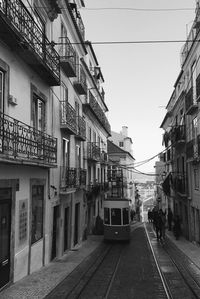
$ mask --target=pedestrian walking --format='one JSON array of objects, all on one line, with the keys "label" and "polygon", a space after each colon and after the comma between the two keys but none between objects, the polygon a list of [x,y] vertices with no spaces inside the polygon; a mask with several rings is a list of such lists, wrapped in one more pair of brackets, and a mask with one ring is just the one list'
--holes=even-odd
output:
[{"label": "pedestrian walking", "polygon": [[148,221],[149,223],[152,222],[152,212],[149,208],[148,213]]},{"label": "pedestrian walking", "polygon": [[167,217],[168,225],[168,230],[171,231],[172,230],[172,226],[173,214],[171,209],[169,206],[168,211]]},{"label": "pedestrian walking", "polygon": [[164,239],[165,239],[165,235],[166,223],[166,210],[164,213],[161,209],[160,211],[161,225],[161,238]]},{"label": "pedestrian walking", "polygon": [[156,232],[156,224],[158,215],[158,211],[157,207],[154,207],[152,210],[152,217],[153,227]]},{"label": "pedestrian walking", "polygon": [[181,223],[179,215],[175,215],[174,222],[174,233],[176,240],[178,240],[180,236],[181,232]]}]

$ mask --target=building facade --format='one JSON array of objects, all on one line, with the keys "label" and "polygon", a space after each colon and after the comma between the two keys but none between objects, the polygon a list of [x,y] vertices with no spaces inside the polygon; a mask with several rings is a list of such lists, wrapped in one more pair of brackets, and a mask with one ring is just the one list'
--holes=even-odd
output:
[{"label": "building facade", "polygon": [[111,135],[110,125],[106,116],[108,109],[105,103],[105,94],[102,88],[103,76],[93,49],[91,43],[85,41],[85,30],[80,11],[84,4],[84,0],[70,1],[46,1],[34,0],[30,1],[22,0],[15,1],[1,0],[0,5],[0,186],[0,289],[10,282],[14,282],[46,265],[53,259],[61,256],[68,250],[77,247],[93,230],[95,217],[102,212],[103,189],[106,181],[107,157],[107,137]]},{"label": "building facade", "polygon": [[199,175],[200,168],[199,159],[199,109],[200,81],[199,44],[195,42],[199,37],[200,31],[200,8],[199,1],[197,1],[194,21],[187,39],[181,51],[181,70],[175,83],[173,93],[167,107],[168,111],[165,118],[169,119],[168,129],[161,125],[165,131],[164,135],[169,141],[167,148],[171,147],[172,157],[172,168],[170,172],[168,184],[173,191],[173,208],[174,214],[179,214],[182,222],[182,232],[185,237],[195,242],[200,242],[200,209],[199,194],[200,196],[199,183],[200,178]]},{"label": "building facade", "polygon": [[109,170],[110,171],[117,169],[122,170],[123,174],[124,193],[124,197],[129,198],[131,202],[131,206],[135,211],[135,193],[134,174],[133,170],[134,166],[134,162],[135,160],[133,156],[132,144],[132,140],[128,135],[128,129],[126,126],[122,127],[122,131],[119,133],[111,131],[112,135],[109,139],[108,142]]}]

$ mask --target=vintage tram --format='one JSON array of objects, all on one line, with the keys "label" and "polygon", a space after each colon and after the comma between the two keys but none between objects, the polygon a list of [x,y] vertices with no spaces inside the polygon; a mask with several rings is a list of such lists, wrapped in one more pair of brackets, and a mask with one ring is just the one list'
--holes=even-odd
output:
[{"label": "vintage tram", "polygon": [[130,204],[128,199],[122,198],[107,198],[104,202],[104,240],[107,241],[112,240],[125,241],[129,241],[130,239]]},{"label": "vintage tram", "polygon": [[129,199],[127,199],[127,184],[123,174],[123,169],[118,167],[112,166],[108,166],[108,178],[109,190],[106,197],[104,201],[104,240],[110,240],[129,241],[130,239],[131,222],[130,219],[130,205],[131,203]]}]

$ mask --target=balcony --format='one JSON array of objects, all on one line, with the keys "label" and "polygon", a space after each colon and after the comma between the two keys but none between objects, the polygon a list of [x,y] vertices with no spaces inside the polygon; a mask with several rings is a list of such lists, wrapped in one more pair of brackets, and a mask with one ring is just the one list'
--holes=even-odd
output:
[{"label": "balcony", "polygon": [[45,167],[56,167],[57,159],[57,139],[36,129],[9,116],[0,112],[0,161],[3,162],[18,164],[35,165]]},{"label": "balcony", "polygon": [[84,43],[85,39],[85,30],[84,26],[80,13],[78,12],[77,5],[74,3],[67,3],[67,6],[71,16],[76,29],[79,36],[82,40]]},{"label": "balcony", "polygon": [[76,53],[70,42],[68,38],[67,37],[62,40],[63,44],[61,45],[60,54],[60,63],[65,73],[68,77],[76,77]]},{"label": "balcony", "polygon": [[176,147],[180,146],[178,145],[183,145],[185,143],[186,139],[185,125],[178,125],[180,126],[176,126],[172,129],[171,136],[172,145]]},{"label": "balcony", "polygon": [[193,91],[192,86],[187,93],[185,97],[185,104],[186,110],[186,114],[189,115],[193,114],[194,112],[198,110],[198,104],[196,100],[194,99],[193,98]]},{"label": "balcony", "polygon": [[86,123],[83,117],[79,116],[76,118],[78,118],[77,131],[76,138],[82,141],[85,141],[86,139]]},{"label": "balcony", "polygon": [[123,180],[123,174],[122,169],[108,169],[107,174],[108,182],[122,182]]},{"label": "balcony", "polygon": [[172,184],[173,188],[175,191],[176,192],[183,195],[186,195],[186,176],[184,174],[180,174],[180,173],[174,176],[173,177],[173,181],[172,179],[173,183]]},{"label": "balcony", "polygon": [[67,189],[81,188],[81,186],[86,186],[86,169],[67,167],[61,167],[61,180],[60,189],[63,191],[67,191]]},{"label": "balcony", "polygon": [[95,98],[92,94],[93,93],[89,92],[89,103],[84,104],[83,107],[86,114],[89,109],[95,116],[103,128],[105,129],[109,136],[111,136],[111,128],[109,123],[105,115],[105,114],[98,103]]},{"label": "balcony", "polygon": [[195,28],[194,23],[191,29],[187,38],[187,40],[183,47],[182,46],[181,55],[181,66],[183,66],[189,54],[191,49],[194,44],[197,37],[197,30]]},{"label": "balcony", "polygon": [[87,159],[97,162],[100,161],[101,157],[101,151],[99,145],[95,142],[88,142],[87,147]]},{"label": "balcony", "polygon": [[24,5],[21,0],[0,0],[0,39],[6,44],[21,57],[21,59],[27,63],[41,78],[45,80],[48,85],[53,86],[60,85],[60,65],[59,56],[53,46],[39,27],[32,16],[29,12]]},{"label": "balcony", "polygon": [[194,162],[194,163],[199,161],[200,159],[200,134],[197,139],[189,140],[191,141],[187,142],[186,147],[186,154],[187,160]]},{"label": "balcony", "polygon": [[86,75],[83,69],[82,64],[81,66],[80,64],[76,66],[76,77],[77,77],[75,82],[74,83],[74,87],[80,96],[81,95],[86,95],[87,93],[87,86]]},{"label": "balcony", "polygon": [[108,164],[108,155],[103,149],[101,152],[101,164]]},{"label": "balcony", "polygon": [[80,171],[79,180],[80,178],[79,185],[80,186],[86,186],[86,171],[87,170],[83,169],[78,170]]},{"label": "balcony", "polygon": [[78,134],[77,133],[77,128],[76,113],[75,109],[67,102],[65,101],[63,101],[59,104],[61,105],[60,108],[61,113],[60,114],[60,123],[61,129],[62,129],[66,130],[69,134],[74,135]]}]

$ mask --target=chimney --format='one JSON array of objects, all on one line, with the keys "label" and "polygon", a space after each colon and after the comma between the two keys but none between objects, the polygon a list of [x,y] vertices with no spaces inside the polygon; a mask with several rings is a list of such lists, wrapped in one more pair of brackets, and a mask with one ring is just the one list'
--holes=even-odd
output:
[{"label": "chimney", "polygon": [[122,126],[122,134],[124,137],[128,137],[128,127],[126,126]]}]

